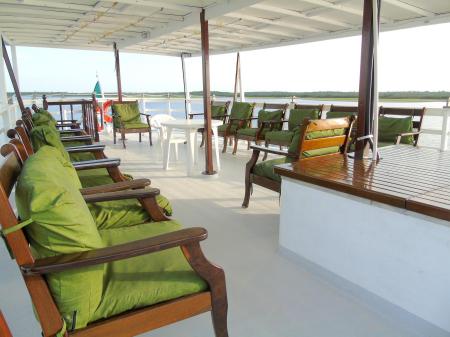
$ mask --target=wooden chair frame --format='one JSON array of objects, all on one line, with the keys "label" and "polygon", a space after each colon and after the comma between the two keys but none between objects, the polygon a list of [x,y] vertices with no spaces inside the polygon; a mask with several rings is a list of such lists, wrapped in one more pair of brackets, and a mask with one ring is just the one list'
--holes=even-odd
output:
[{"label": "wooden chair frame", "polygon": [[408,133],[402,133],[398,135],[395,144],[400,144],[402,138],[408,136],[414,136],[414,146],[417,146],[421,132],[421,129],[424,116],[426,112],[426,107],[420,108],[413,108],[391,107],[385,107],[381,106],[379,109],[379,116],[384,116],[389,115],[403,117],[413,117],[413,131]]},{"label": "wooden chair frame", "polygon": [[[255,137],[252,136],[240,135],[236,132],[234,136],[234,145],[233,154],[235,154],[237,150],[238,144],[238,140],[246,140],[248,143],[248,149],[250,149],[250,142],[253,141],[258,145],[262,141],[264,140],[263,131],[264,129],[268,128],[271,132],[275,126],[281,122],[275,121],[265,121],[262,123],[258,124],[258,130]],[[283,121],[287,110],[289,106],[289,103],[284,104],[264,103],[262,110],[282,110],[282,116],[281,121]],[[252,117],[250,121],[258,120],[258,117]]]},{"label": "wooden chair frame", "polygon": [[[355,117],[345,118],[318,120],[311,120],[306,118],[300,126],[300,136],[299,145],[297,151],[293,153],[286,151],[277,150],[259,146],[250,146],[253,150],[252,157],[246,165],[245,178],[245,194],[242,206],[244,208],[248,207],[253,188],[253,183],[274,191],[280,193],[281,189],[281,183],[262,176],[256,175],[253,172],[261,152],[273,154],[288,157],[293,159],[300,163],[305,160],[314,160],[316,157],[306,158],[302,157],[303,152],[327,147],[336,146],[340,146],[340,152],[335,154],[330,154],[325,156],[347,155],[353,124],[354,126]],[[307,133],[314,131],[322,131],[342,128],[347,129],[343,136],[338,136],[314,139],[310,140],[306,139]]]},{"label": "wooden chair frame", "polygon": [[[295,104],[293,109],[318,109],[319,111],[319,118],[317,119],[321,119],[323,109],[324,105],[323,104],[317,105],[296,104]],[[265,140],[265,146],[267,147],[270,145],[276,145],[280,146],[280,150],[281,150],[283,146],[289,146],[290,144],[290,140],[289,142],[281,141],[270,141]],[[288,123],[290,119],[284,119],[280,122],[274,123],[271,126],[272,130],[274,128],[276,124],[280,124],[284,125],[284,123]],[[265,159],[266,157],[268,155],[265,155]],[[283,127],[280,128],[283,129]]]},{"label": "wooden chair frame", "polygon": [[[212,119],[217,120],[221,120],[225,125],[226,118],[227,120],[229,106],[231,102],[232,101],[212,101],[210,106],[214,106],[225,107],[225,113],[223,117],[212,117]],[[204,146],[205,136],[205,130],[204,128],[200,128],[196,130],[203,135],[202,136],[200,147]],[[204,113],[190,113],[189,115],[189,119],[193,119],[196,116],[204,116]]]},{"label": "wooden chair frame", "polygon": [[[224,271],[211,263],[205,258],[199,243],[207,238],[207,231],[202,228],[189,228],[141,240],[81,253],[62,255],[36,260],[32,255],[30,245],[22,228],[5,235],[6,241],[17,263],[30,295],[43,332],[43,337],[53,337],[63,329],[63,321],[45,279],[47,274],[116,261],[153,253],[176,247],[180,248],[188,262],[196,273],[206,281],[209,286],[207,291],[183,297],[140,309],[130,311],[111,318],[93,323],[82,329],[66,331],[65,336],[88,337],[106,336],[121,337],[135,336],[211,310],[214,329],[216,337],[227,337],[227,298]],[[23,160],[20,156],[20,152],[13,143],[2,146],[1,153],[7,157],[0,169],[0,221],[3,230],[16,226],[19,221],[9,200],[10,194],[14,187],[21,170]],[[83,195],[86,202],[98,202],[112,200],[137,199],[155,221],[164,221],[169,220],[157,205],[155,198],[160,192],[156,189],[143,189],[131,190],[128,186],[121,189],[97,191]]]},{"label": "wooden chair frame", "polygon": [[[113,134],[114,144],[116,144],[116,134],[118,131],[121,135],[121,139],[123,144],[123,148],[126,149],[126,145],[125,143],[126,139],[125,136],[126,134],[137,133],[139,134],[139,142],[142,142],[142,133],[147,133],[148,131],[149,137],[149,143],[151,147],[153,145],[152,136],[151,119],[151,115],[144,112],[140,112],[140,116],[145,116],[148,127],[142,128],[126,128],[119,115],[115,113],[113,108],[114,104],[137,104],[138,100],[134,101],[113,101],[111,109],[112,109],[113,124]],[[120,126],[119,128],[116,127],[115,122],[116,117]]]},{"label": "wooden chair frame", "polygon": [[0,337],[13,337],[11,332],[5,319],[0,309]]},{"label": "wooden chair frame", "polygon": [[[231,118],[231,111],[230,113],[225,120],[224,124],[227,124],[227,127],[225,131],[219,131],[218,134],[219,136],[223,137],[223,146],[222,153],[226,153],[228,142],[228,138],[230,141],[230,146],[232,143],[234,134],[230,131],[233,122],[237,120],[238,124],[236,130],[236,131],[239,129],[245,127],[243,126],[249,127],[251,123],[253,117],[247,118],[248,119]],[[253,116],[253,113],[256,103],[249,103],[254,105],[253,106],[252,111],[250,116]]]}]

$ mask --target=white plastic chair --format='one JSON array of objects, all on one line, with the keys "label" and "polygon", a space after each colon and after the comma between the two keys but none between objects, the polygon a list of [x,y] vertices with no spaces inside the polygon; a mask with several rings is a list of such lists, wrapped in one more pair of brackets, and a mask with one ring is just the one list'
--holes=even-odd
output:
[{"label": "white plastic chair", "polygon": [[[175,120],[176,118],[167,114],[160,114],[152,116],[151,121],[151,126],[155,128],[159,132],[159,136],[161,149],[163,152],[163,146],[164,142],[167,138],[167,132],[166,127],[160,124],[167,121]],[[178,161],[178,144],[185,143],[185,134],[181,132],[177,132],[176,130],[173,130],[170,140],[169,147],[169,154],[170,152],[170,145],[173,144],[175,153],[175,160]]]}]

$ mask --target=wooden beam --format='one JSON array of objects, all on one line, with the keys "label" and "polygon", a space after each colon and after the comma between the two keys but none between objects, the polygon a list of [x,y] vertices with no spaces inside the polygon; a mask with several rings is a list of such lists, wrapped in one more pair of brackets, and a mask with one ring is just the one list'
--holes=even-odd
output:
[{"label": "wooden beam", "polygon": [[123,98],[122,92],[121,75],[120,71],[120,67],[119,48],[118,50],[117,45],[114,41],[113,48],[114,48],[115,64],[116,76],[118,92],[118,98],[119,102],[122,102]]},{"label": "wooden beam", "polygon": [[208,22],[205,17],[205,10],[202,10],[200,15],[201,35],[202,59],[203,88],[203,94],[204,116],[205,122],[204,126],[205,132],[205,169],[204,174],[208,175],[212,175],[216,173],[213,168],[212,149],[212,138],[211,115],[211,106],[210,83],[210,75],[209,52],[209,39]]},{"label": "wooden beam", "polygon": [[25,112],[25,107],[22,98],[15,76],[11,62],[7,51],[5,42],[2,36],[2,48],[3,58],[12,83],[13,87],[21,112]]}]

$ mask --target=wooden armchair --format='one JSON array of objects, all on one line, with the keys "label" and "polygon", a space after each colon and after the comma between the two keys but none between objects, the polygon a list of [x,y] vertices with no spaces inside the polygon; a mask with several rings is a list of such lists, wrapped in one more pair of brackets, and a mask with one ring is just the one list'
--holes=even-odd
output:
[{"label": "wooden armchair", "polygon": [[0,312],[0,337],[13,337],[11,332],[5,319],[1,311]]},{"label": "wooden armchair", "polygon": [[259,146],[259,142],[265,140],[266,133],[277,130],[281,130],[285,114],[289,106],[289,103],[284,104],[280,104],[264,103],[262,110],[259,111],[257,117],[252,117],[252,120],[257,120],[257,128],[252,128],[238,129],[234,137],[234,146],[233,155],[237,152],[238,140],[246,140],[248,143],[248,149],[250,146],[250,141],[254,141]]},{"label": "wooden armchair", "polygon": [[379,110],[379,147],[402,143],[417,146],[421,130],[423,119],[426,111],[426,107],[420,108],[408,108],[386,107],[381,106]]},{"label": "wooden armchair", "polygon": [[251,122],[254,109],[256,103],[234,102],[230,113],[227,117],[226,122],[222,125],[218,127],[218,132],[219,136],[223,137],[224,141],[223,148],[222,152],[225,153],[227,148],[228,139],[232,140],[234,136],[238,129],[244,129],[250,127]]},{"label": "wooden armchair", "polygon": [[[0,168],[0,221],[5,239],[17,264],[29,292],[44,337],[65,336],[90,337],[101,336],[124,337],[135,336],[211,310],[214,328],[216,337],[227,337],[227,299],[224,273],[222,269],[211,264],[202,253],[200,242],[207,238],[207,231],[202,228],[181,229],[141,238],[136,241],[126,241],[119,244],[108,245],[104,247],[40,258],[35,258],[31,250],[34,243],[29,241],[29,237],[26,233],[30,222],[21,222],[9,200],[10,195],[22,170],[21,160],[15,155],[20,152],[12,152],[8,155]],[[56,303],[57,294],[52,293],[50,279],[54,276],[82,277],[84,270],[103,270],[102,264],[117,264],[126,259],[127,266],[136,263],[136,259],[144,258],[148,261],[168,251],[181,255],[199,278],[205,281],[207,289],[184,296],[118,313],[112,316],[90,322],[85,326],[78,328],[74,318],[71,325],[67,325],[60,307]],[[96,193],[80,194],[85,203],[100,202],[111,200],[137,199],[148,212],[154,220],[147,228],[170,222],[157,206],[154,197],[160,193],[155,189],[142,189],[132,190],[125,188],[122,190],[94,192]],[[80,192],[70,191],[75,195]],[[151,277],[152,273],[148,273],[147,277]],[[83,287],[87,287],[87,280]]]},{"label": "wooden armchair", "polygon": [[[298,128],[301,123],[305,118],[314,119],[320,119],[322,114],[323,105],[313,105],[295,104],[293,109],[291,109],[289,115],[288,119],[284,119],[280,122],[272,123],[271,126],[274,130],[268,131],[265,136],[265,146],[267,147],[270,145],[279,145],[281,150],[281,146],[289,146],[291,142],[294,135],[295,128]],[[284,123],[288,124],[287,130],[283,130]]]},{"label": "wooden armchair", "polygon": [[[153,145],[152,140],[151,116],[152,115],[140,112],[138,101],[113,101],[112,105],[113,125],[113,130],[114,144],[116,144],[116,134],[118,131],[121,135],[121,139],[123,143],[123,148],[126,149],[125,138],[125,134],[135,133],[139,133],[139,142],[142,142],[142,133],[149,133],[149,143],[151,147]],[[146,123],[141,122],[141,116],[146,116]]]},{"label": "wooden armchair", "polygon": [[[229,105],[230,105],[231,101],[212,101],[211,104],[211,118],[215,120],[221,120],[224,125],[227,118]],[[200,148],[204,145],[205,136],[205,132],[204,128],[198,128],[200,129],[196,130],[202,134],[202,138]],[[196,116],[203,116],[204,119],[204,113],[190,113],[188,118],[192,119]]]},{"label": "wooden armchair", "polygon": [[[281,177],[273,171],[276,165],[290,163],[295,161],[312,160],[317,157],[322,156],[342,155],[347,153],[349,144],[351,131],[355,118],[353,117],[340,118],[323,120],[313,120],[305,119],[299,128],[296,129],[293,139],[287,151],[276,150],[265,147],[256,146],[252,146],[253,152],[252,157],[246,165],[245,178],[245,194],[242,208],[248,208],[250,198],[254,184],[262,186],[276,192],[280,192],[281,186]],[[283,157],[257,163],[259,156],[261,152],[275,154]]]}]

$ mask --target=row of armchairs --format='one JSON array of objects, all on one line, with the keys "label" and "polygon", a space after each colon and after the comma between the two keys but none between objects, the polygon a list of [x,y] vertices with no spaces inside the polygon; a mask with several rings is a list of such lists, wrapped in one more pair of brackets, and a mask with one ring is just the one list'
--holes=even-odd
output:
[{"label": "row of armchairs", "polygon": [[[227,337],[227,296],[223,269],[208,262],[201,250],[199,243],[207,238],[207,231],[202,228],[183,229],[179,222],[171,218],[172,206],[147,179],[134,179],[120,170],[120,159],[106,158],[103,145],[92,144],[92,138],[73,126],[60,126],[47,111],[34,107],[34,113],[28,108],[14,130],[7,131],[11,141],[1,147],[1,153],[6,159],[0,169],[0,200],[2,233],[13,257],[17,262],[29,292],[44,336],[124,336],[137,335],[207,311],[211,311],[216,337]],[[17,215],[9,198],[14,187]]]}]

